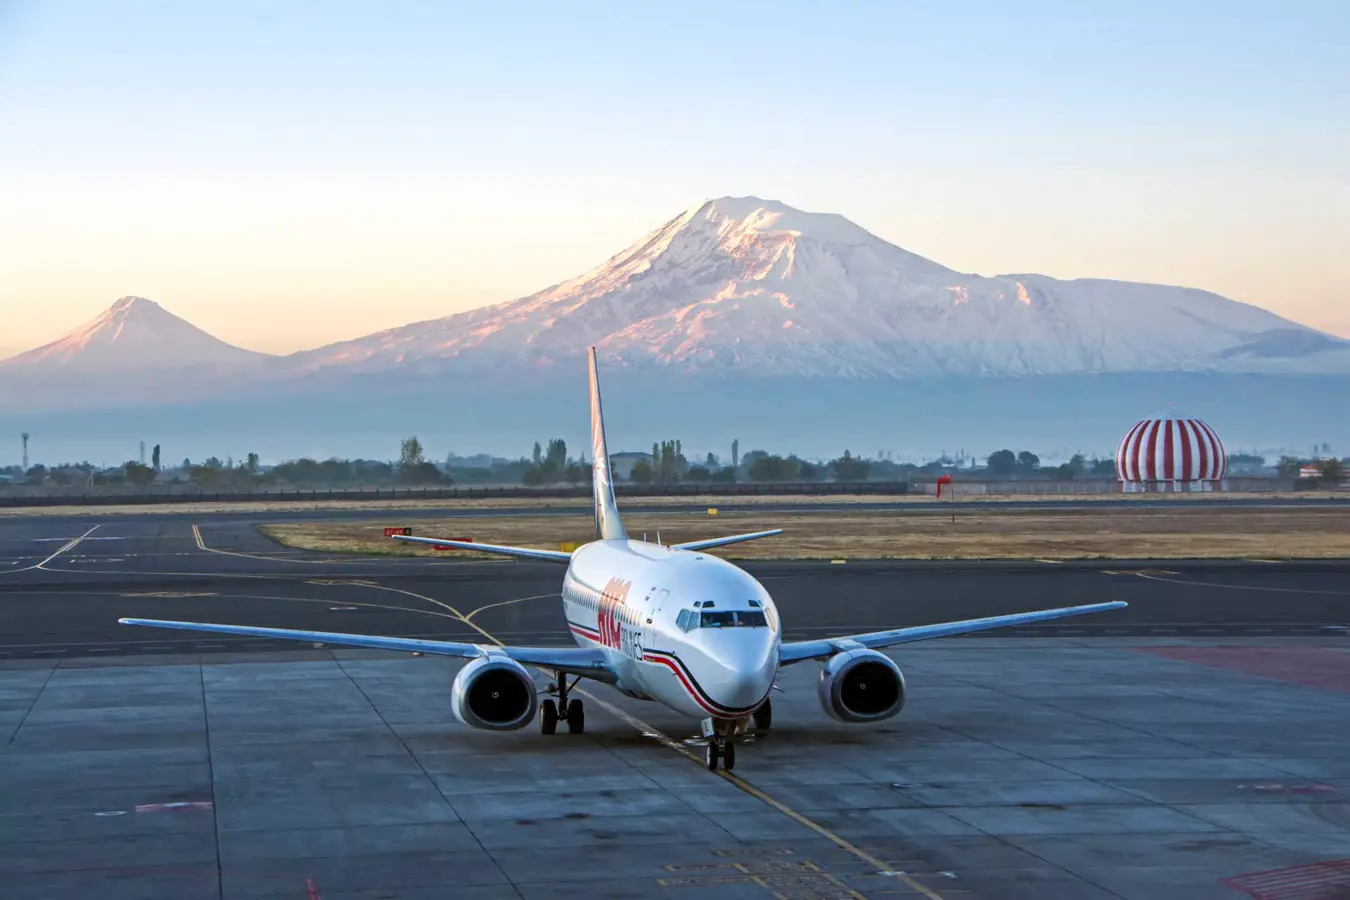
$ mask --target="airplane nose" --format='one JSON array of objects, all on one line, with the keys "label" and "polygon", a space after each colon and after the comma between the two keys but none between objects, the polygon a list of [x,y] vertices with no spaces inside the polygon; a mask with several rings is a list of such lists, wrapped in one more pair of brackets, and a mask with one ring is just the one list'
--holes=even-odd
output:
[{"label": "airplane nose", "polygon": [[772,640],[765,640],[728,642],[729,646],[722,647],[717,655],[721,676],[714,692],[719,703],[734,709],[747,707],[759,703],[771,688],[776,669]]}]

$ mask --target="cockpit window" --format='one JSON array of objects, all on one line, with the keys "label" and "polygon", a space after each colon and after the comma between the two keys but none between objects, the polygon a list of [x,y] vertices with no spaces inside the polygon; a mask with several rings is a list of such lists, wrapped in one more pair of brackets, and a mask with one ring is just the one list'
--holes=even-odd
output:
[{"label": "cockpit window", "polygon": [[767,627],[767,622],[763,612],[758,610],[744,610],[740,611],[705,611],[701,613],[698,627],[705,628],[762,627]]}]

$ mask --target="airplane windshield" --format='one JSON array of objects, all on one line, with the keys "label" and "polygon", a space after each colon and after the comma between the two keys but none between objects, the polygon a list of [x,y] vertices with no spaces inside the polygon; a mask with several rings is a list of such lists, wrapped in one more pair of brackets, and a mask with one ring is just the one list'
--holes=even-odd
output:
[{"label": "airplane windshield", "polygon": [[699,628],[761,627],[767,627],[767,623],[764,613],[758,610],[744,610],[740,611],[705,611],[700,614]]}]

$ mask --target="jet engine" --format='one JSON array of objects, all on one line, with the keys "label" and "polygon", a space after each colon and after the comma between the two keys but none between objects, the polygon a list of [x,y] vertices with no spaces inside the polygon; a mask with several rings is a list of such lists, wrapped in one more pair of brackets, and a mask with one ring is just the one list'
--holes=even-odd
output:
[{"label": "jet engine", "polygon": [[896,663],[882,653],[861,647],[838,653],[825,662],[817,689],[821,705],[830,716],[841,722],[868,722],[886,719],[900,713],[905,701],[905,683],[903,675]]},{"label": "jet engine", "polygon": [[474,659],[463,667],[454,680],[452,691],[453,714],[462,722],[476,728],[491,730],[512,730],[524,727],[534,719],[539,707],[538,695],[533,680],[522,665],[502,653]]}]

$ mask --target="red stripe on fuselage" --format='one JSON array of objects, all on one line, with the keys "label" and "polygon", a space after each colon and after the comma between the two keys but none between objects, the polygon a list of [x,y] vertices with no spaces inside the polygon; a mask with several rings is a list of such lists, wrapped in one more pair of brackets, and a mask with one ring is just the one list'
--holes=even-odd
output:
[{"label": "red stripe on fuselage", "polygon": [[649,651],[644,654],[644,662],[663,665],[675,673],[682,685],[700,706],[714,715],[725,718],[741,718],[759,707],[760,703],[744,708],[735,708],[723,706],[710,698],[694,682],[692,674],[687,674],[683,662],[673,654],[669,654],[662,651]]},{"label": "red stripe on fuselage", "polygon": [[699,694],[688,680],[678,665],[671,660],[660,656],[644,655],[644,661],[665,666],[674,673],[681,684],[689,695],[704,709],[714,716],[725,717],[725,713],[713,708]]}]

